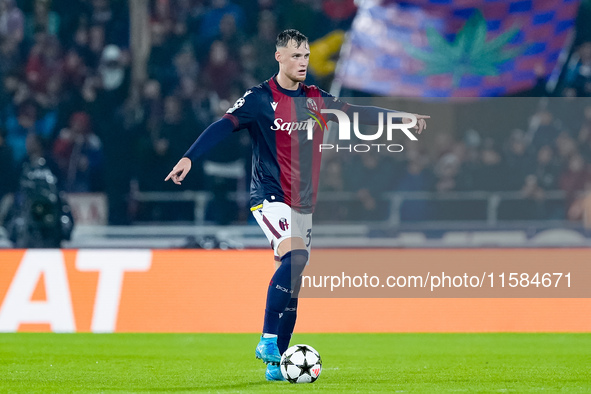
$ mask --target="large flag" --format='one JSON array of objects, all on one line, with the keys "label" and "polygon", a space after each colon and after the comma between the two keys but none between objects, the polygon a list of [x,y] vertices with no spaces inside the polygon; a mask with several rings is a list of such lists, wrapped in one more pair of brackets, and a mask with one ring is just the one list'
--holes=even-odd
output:
[{"label": "large flag", "polygon": [[580,0],[411,0],[407,1],[375,0],[361,0],[358,12],[343,48],[335,76],[343,86],[380,95],[426,97],[480,97],[500,96],[529,89],[536,84],[536,72],[549,74],[555,66],[572,30]]}]

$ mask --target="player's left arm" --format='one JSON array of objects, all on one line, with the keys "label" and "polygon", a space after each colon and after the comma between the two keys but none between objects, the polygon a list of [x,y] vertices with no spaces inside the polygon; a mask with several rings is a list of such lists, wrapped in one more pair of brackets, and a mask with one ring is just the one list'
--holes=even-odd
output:
[{"label": "player's left arm", "polygon": [[[351,119],[356,112],[359,117],[359,123],[367,125],[379,125],[379,113],[400,112],[400,111],[373,106],[367,106],[355,105],[344,102],[321,89],[322,97],[329,98],[332,100],[327,100],[327,108],[334,109],[338,109],[346,113]],[[421,132],[427,128],[426,120],[431,117],[427,115],[413,114],[417,119],[417,123],[413,128],[417,134],[421,134]],[[400,117],[400,123],[409,123],[412,119]]]},{"label": "player's left arm", "polygon": [[[367,125],[377,125],[379,121],[379,113],[400,112],[395,110],[372,106],[364,106],[348,104],[344,112],[350,117],[352,117],[354,113],[358,113],[360,123]],[[427,128],[426,119],[430,119],[430,115],[412,114],[416,117],[417,121],[416,125],[412,127],[418,135],[420,133]],[[403,117],[399,118],[401,123],[410,123],[412,119]]]}]

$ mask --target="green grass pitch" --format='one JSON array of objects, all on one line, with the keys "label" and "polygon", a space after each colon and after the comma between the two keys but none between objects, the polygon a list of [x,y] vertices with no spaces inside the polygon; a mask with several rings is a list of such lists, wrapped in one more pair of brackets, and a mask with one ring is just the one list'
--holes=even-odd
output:
[{"label": "green grass pitch", "polygon": [[281,392],[310,391],[333,392],[423,392],[428,393],[451,392],[517,392],[591,392],[591,334],[295,334],[292,343],[308,343],[319,351],[323,360],[323,372],[316,383],[295,385],[283,382],[265,382],[264,365],[254,357],[254,348],[259,339],[257,334],[55,334],[20,333],[16,334],[0,334],[0,393],[62,393],[75,392],[96,393],[155,392]]}]

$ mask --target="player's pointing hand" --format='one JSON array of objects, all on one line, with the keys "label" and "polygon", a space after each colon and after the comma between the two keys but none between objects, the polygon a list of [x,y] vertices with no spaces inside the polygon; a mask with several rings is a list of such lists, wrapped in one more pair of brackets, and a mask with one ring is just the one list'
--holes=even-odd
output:
[{"label": "player's pointing hand", "polygon": [[166,182],[170,179],[179,186],[191,169],[192,164],[190,159],[183,157],[179,161],[165,179]]},{"label": "player's pointing hand", "polygon": [[430,116],[426,115],[424,115],[414,114],[417,119],[417,123],[413,128],[416,132],[417,134],[421,134],[422,131],[427,128],[426,121],[426,119],[430,119]]}]

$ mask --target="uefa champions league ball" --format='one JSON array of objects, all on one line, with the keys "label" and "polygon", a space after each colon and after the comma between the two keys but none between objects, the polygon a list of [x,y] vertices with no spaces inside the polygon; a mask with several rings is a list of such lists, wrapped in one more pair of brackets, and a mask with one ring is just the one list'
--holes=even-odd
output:
[{"label": "uefa champions league ball", "polygon": [[313,347],[303,344],[298,344],[287,349],[281,357],[280,366],[280,370],[284,378],[291,383],[311,383],[315,381],[321,373],[322,367],[322,362],[319,354]]}]

